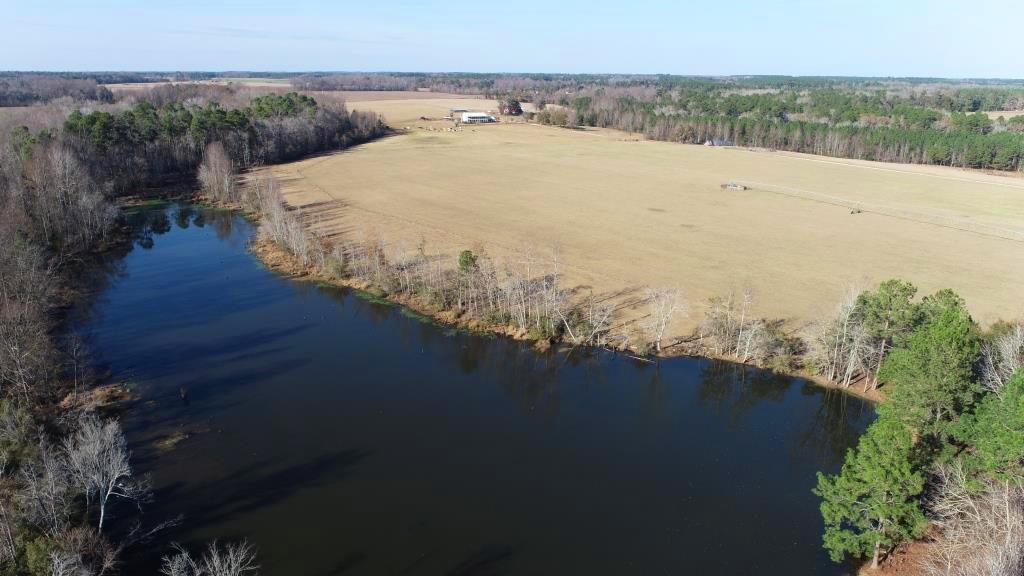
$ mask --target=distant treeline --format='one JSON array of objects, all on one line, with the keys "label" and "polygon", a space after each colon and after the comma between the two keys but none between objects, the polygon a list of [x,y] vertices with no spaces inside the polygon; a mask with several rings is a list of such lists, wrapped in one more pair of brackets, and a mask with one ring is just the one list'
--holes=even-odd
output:
[{"label": "distant treeline", "polygon": [[[1006,170],[1022,170],[1024,153],[1024,116],[993,120],[983,112],[942,111],[914,103],[928,100],[943,101],[953,108],[981,106],[986,100],[975,97],[976,90],[900,94],[883,92],[865,93],[828,88],[816,91],[755,91],[739,92],[685,88],[670,91],[621,87],[617,88],[589,88],[573,94],[559,94],[548,102],[542,95],[533,98],[539,104],[554,101],[566,110],[542,110],[537,118],[540,122],[564,125],[609,127],[643,134],[652,139],[699,144],[712,140],[725,140],[737,145],[778,149],[848,158]],[[1024,91],[996,88],[987,102],[1009,102],[1014,98],[1023,98]]]},{"label": "distant treeline", "polygon": [[512,94],[523,95],[526,101],[531,101],[530,94],[557,92],[567,90],[574,91],[587,86],[646,85],[659,82],[655,76],[631,75],[627,76],[609,75],[529,74],[447,73],[311,73],[291,78],[293,88],[300,90],[405,91],[424,90],[455,93],[480,94],[489,97]]},{"label": "distant treeline", "polygon": [[1021,170],[1024,153],[1024,134],[1010,131],[991,133],[962,129],[921,129],[887,126],[839,125],[801,120],[791,121],[761,117],[693,116],[647,112],[627,107],[604,109],[591,104],[575,107],[576,117],[566,120],[584,125],[608,127],[643,133],[651,139],[700,144],[713,139],[729,141],[737,145],[785,150],[837,157],[908,163],[932,164],[1004,170]]},{"label": "distant treeline", "polygon": [[558,92],[574,92],[603,87],[632,87],[653,88],[663,95],[683,91],[695,91],[708,94],[753,91],[771,91],[785,98],[791,93],[806,94],[825,92],[870,99],[878,95],[896,96],[910,104],[951,112],[991,111],[1024,109],[1024,80],[994,79],[892,78],[809,76],[694,76],[631,74],[476,73],[318,72],[301,73],[236,71],[222,72],[182,71],[162,71],[118,72],[96,71],[92,72],[0,72],[0,81],[16,79],[83,80],[99,84],[210,80],[232,78],[290,79],[296,90],[427,90],[482,94],[492,96],[518,91],[529,102],[532,94],[550,97]]},{"label": "distant treeline", "polygon": [[100,85],[93,79],[80,79],[68,78],[52,75],[18,75],[16,76],[0,76],[0,106],[24,106],[39,102],[46,102],[57,98],[68,97],[77,100],[88,100],[110,102],[114,100],[113,94],[106,88]]},{"label": "distant treeline", "polygon": [[817,109],[835,99],[848,100],[840,105],[845,108],[859,108],[862,113],[882,111],[886,106],[902,103],[954,112],[1013,110],[1024,109],[1024,81],[991,79],[961,80],[918,78],[791,77],[785,76],[706,77],[661,75],[433,73],[310,73],[291,77],[292,85],[297,90],[424,90],[482,94],[489,97],[510,94],[528,102],[540,96],[549,102],[556,101],[563,95],[609,87],[651,88],[661,96],[671,97],[678,94],[688,100],[694,99],[717,100],[721,97],[759,92],[775,102],[789,101],[796,106],[798,96],[813,97]]}]

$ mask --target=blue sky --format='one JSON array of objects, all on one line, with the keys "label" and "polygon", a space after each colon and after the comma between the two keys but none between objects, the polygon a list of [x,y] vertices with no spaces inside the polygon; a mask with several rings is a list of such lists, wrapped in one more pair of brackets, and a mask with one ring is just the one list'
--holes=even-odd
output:
[{"label": "blue sky", "polygon": [[717,75],[751,74],[989,77],[1024,77],[1024,35],[1020,27],[1022,0],[755,1],[749,0],[697,2],[573,0],[544,2],[367,0],[358,2],[223,0],[160,2],[36,0],[0,0],[4,23],[0,37],[0,70],[228,70],[291,71],[306,70],[654,73]]}]

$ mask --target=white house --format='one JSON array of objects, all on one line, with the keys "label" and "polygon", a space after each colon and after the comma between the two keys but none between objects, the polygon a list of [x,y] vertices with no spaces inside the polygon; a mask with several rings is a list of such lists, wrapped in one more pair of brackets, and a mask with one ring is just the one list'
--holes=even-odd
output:
[{"label": "white house", "polygon": [[481,112],[462,112],[462,123],[472,124],[470,123],[485,123],[496,122],[496,118],[489,114]]}]

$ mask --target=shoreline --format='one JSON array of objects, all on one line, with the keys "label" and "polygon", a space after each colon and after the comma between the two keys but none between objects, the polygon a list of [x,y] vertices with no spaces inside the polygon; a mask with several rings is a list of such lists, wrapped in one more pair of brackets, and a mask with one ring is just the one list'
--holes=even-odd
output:
[{"label": "shoreline", "polygon": [[[256,258],[270,269],[295,280],[308,281],[359,291],[374,298],[403,308],[440,325],[479,334],[502,336],[523,342],[531,342],[536,350],[541,352],[549,349],[558,342],[535,338],[505,326],[495,325],[451,311],[438,311],[414,297],[381,293],[365,282],[350,278],[341,278],[313,270],[300,264],[295,256],[272,241],[259,238],[257,233],[250,241],[249,250]],[[879,389],[864,390],[861,379],[846,387],[803,369],[784,369],[743,362],[731,356],[718,354],[693,346],[697,336],[690,334],[665,345],[661,353],[643,355],[630,348],[599,348],[628,355],[639,361],[655,362],[659,360],[683,357],[724,361],[778,373],[793,378],[800,378],[826,390],[837,391],[878,405],[886,398]],[[120,209],[143,207],[152,202],[185,202],[220,210],[230,210],[256,225],[257,231],[263,215],[248,211],[238,204],[210,199],[194,188],[186,190],[179,186],[173,186],[170,194],[163,194],[157,189],[149,189],[140,194],[127,197],[118,205]]]},{"label": "shoreline", "polygon": [[[316,282],[331,286],[356,290],[405,309],[444,326],[478,333],[502,336],[523,342],[531,342],[538,352],[546,351],[558,342],[533,338],[526,334],[506,327],[491,324],[450,311],[436,311],[415,297],[380,294],[366,283],[349,278],[341,278],[315,271],[299,264],[297,258],[271,240],[254,237],[249,244],[249,252],[271,270],[293,280]],[[742,362],[726,355],[718,355],[693,349],[687,350],[681,347],[693,340],[693,336],[665,346],[662,353],[644,356],[631,349],[599,348],[629,355],[639,361],[656,362],[661,359],[679,358],[683,357],[724,361],[764,370],[770,370],[788,377],[802,379],[824,389],[841,392],[876,405],[885,399],[877,389],[865,391],[858,386],[859,382],[846,387],[831,382],[815,374],[802,370],[784,370]],[[250,214],[236,207],[207,202],[208,205],[233,210],[257,224],[261,221],[258,215]]]}]

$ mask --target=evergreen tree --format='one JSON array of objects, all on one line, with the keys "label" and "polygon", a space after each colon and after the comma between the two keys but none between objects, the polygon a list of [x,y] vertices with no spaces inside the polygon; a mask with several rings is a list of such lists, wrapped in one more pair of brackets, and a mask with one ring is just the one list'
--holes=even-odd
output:
[{"label": "evergreen tree", "polygon": [[510,115],[522,115],[523,113],[522,107],[520,101],[513,97],[509,96],[504,98],[499,101],[499,110],[501,114]]},{"label": "evergreen tree", "polygon": [[477,268],[478,257],[470,250],[464,250],[459,254],[458,261],[458,266],[460,273],[467,274],[474,272]]},{"label": "evergreen tree", "polygon": [[911,432],[901,423],[887,418],[880,418],[867,429],[856,448],[848,451],[842,470],[838,475],[828,476],[818,473],[818,484],[814,492],[823,499],[820,509],[826,526],[823,541],[824,546],[834,561],[840,561],[847,556],[860,557],[872,556],[872,566],[877,566],[881,554],[906,539],[920,536],[928,523],[918,505],[917,498],[924,486],[924,477],[914,469],[910,461],[913,444]]},{"label": "evergreen tree", "polygon": [[[912,302],[917,290],[913,284],[897,279],[891,279],[882,283],[876,292],[864,292],[858,296],[857,306],[863,319],[864,326],[872,337],[878,340],[878,364],[880,368],[887,352],[893,346],[903,345],[920,319],[919,308]],[[878,375],[877,369],[873,379],[877,385]]]},{"label": "evergreen tree", "polygon": [[921,305],[925,316],[924,324],[911,335],[904,346],[894,348],[884,362],[880,371],[880,380],[886,384],[888,400],[880,407],[880,412],[904,423],[920,434],[930,434],[942,439],[946,434],[948,426],[973,405],[981,389],[973,379],[973,369],[980,348],[974,323],[963,306],[961,299],[951,292],[943,291],[925,300]]},{"label": "evergreen tree", "polygon": [[955,437],[971,447],[963,459],[968,469],[999,478],[1013,478],[1024,479],[1024,398],[1024,371],[1018,371],[1004,386],[999,395],[989,393],[979,404],[975,413],[964,417],[955,430]]}]

